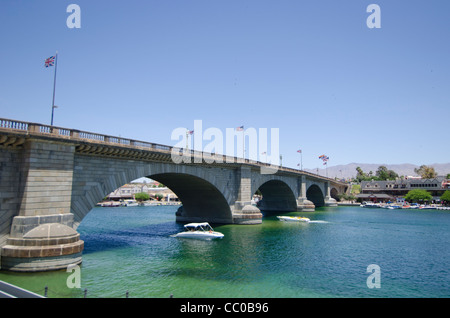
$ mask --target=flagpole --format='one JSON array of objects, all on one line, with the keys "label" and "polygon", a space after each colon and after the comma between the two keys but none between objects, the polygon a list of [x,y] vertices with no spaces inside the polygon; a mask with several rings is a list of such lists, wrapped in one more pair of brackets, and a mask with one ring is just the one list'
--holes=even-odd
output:
[{"label": "flagpole", "polygon": [[245,135],[244,130],[242,131],[243,137],[243,158],[245,162]]},{"label": "flagpole", "polygon": [[[302,157],[302,150],[300,149],[296,152],[300,153],[301,157],[301,161],[300,166],[301,169],[299,170],[303,170]],[[299,166],[298,164],[297,166]]]},{"label": "flagpole", "polygon": [[301,170],[303,171],[302,157],[302,151],[301,154]]},{"label": "flagpole", "polygon": [[56,51],[55,60],[55,66],[54,79],[53,92],[52,109],[51,122],[51,126],[53,126],[54,113],[55,103],[55,93],[56,83],[57,65],[57,61],[58,51]]}]

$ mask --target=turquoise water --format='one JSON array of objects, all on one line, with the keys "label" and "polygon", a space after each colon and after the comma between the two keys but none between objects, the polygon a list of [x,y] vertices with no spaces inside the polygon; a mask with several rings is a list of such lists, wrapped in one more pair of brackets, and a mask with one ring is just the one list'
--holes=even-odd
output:
[{"label": "turquoise water", "polygon": [[[81,273],[81,288],[69,289],[65,283],[70,274],[65,271],[25,274],[0,271],[0,279],[43,294],[44,287],[48,286],[48,297],[83,297],[86,288],[88,297],[124,297],[127,291],[131,297],[207,297],[450,297],[450,211],[429,211],[370,209],[355,207],[321,208],[313,213],[291,213],[283,215],[302,215],[319,222],[310,224],[281,222],[275,217],[265,217],[261,225],[228,225],[214,226],[226,236],[222,240],[202,241],[174,238],[169,235],[182,231],[183,225],[175,222],[176,205],[154,207],[94,208],[83,221],[78,229],[85,243]],[[371,263],[380,266],[380,288],[368,289],[366,282],[369,274],[366,269]]]}]

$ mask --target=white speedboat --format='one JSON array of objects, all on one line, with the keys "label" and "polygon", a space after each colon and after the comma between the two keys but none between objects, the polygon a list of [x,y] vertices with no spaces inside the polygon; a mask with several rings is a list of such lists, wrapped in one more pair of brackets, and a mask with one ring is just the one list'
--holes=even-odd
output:
[{"label": "white speedboat", "polygon": [[120,202],[114,201],[109,201],[107,202],[102,202],[98,204],[99,206],[104,207],[119,207],[121,205]]},{"label": "white speedboat", "polygon": [[123,206],[129,207],[138,206],[139,206],[138,202],[135,200],[124,200],[123,202]]},{"label": "white speedboat", "polygon": [[282,216],[277,216],[277,217],[280,221],[287,222],[304,222],[309,223],[310,221],[310,219],[305,217],[300,217]]},{"label": "white speedboat", "polygon": [[369,208],[380,208],[380,205],[372,202],[362,202],[364,203],[360,205],[360,207]]},{"label": "white speedboat", "polygon": [[194,239],[209,240],[223,238],[224,236],[222,233],[214,231],[212,227],[206,222],[202,223],[191,223],[184,225],[186,231],[182,232],[172,235],[172,237],[189,238]]}]

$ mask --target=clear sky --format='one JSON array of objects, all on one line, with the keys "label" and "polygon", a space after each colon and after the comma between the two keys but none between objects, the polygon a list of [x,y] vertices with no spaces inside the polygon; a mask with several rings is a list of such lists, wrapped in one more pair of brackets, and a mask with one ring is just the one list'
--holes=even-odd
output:
[{"label": "clear sky", "polygon": [[[450,0],[394,1],[369,0],[164,0],[126,1],[0,0],[0,57],[3,62],[0,73],[0,117],[46,124],[50,123],[54,67],[44,68],[44,60],[59,51],[54,125],[170,145],[177,143],[171,139],[172,130],[179,127],[193,128],[194,120],[202,120],[203,129],[214,127],[223,131],[243,125],[247,128],[279,128],[280,136],[279,150],[283,157],[283,165],[296,168],[300,160],[297,150],[303,149],[303,168],[323,167],[318,155],[325,154],[330,157],[329,165],[360,163],[401,163],[428,164],[450,162]],[[372,3],[378,4],[381,10],[381,28],[368,28],[366,7]],[[66,20],[71,13],[65,11],[72,2],[80,6],[81,28],[68,28]]]}]

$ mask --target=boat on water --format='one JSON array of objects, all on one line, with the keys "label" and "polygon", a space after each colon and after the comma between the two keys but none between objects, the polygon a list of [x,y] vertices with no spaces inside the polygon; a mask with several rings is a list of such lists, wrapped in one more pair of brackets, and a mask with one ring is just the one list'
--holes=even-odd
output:
[{"label": "boat on water", "polygon": [[369,208],[380,208],[380,205],[376,203],[370,202],[363,202],[360,206],[360,207]]},{"label": "boat on water", "polygon": [[305,217],[300,217],[282,216],[277,216],[277,217],[280,221],[287,222],[304,222],[309,223],[310,221],[310,219]]},{"label": "boat on water", "polygon": [[224,237],[222,233],[214,231],[212,227],[206,222],[202,223],[190,223],[184,225],[186,231],[182,232],[172,235],[172,237],[186,238],[195,239],[205,240],[220,239]]},{"label": "boat on water", "polygon": [[116,201],[107,201],[105,202],[101,202],[97,204],[97,206],[104,207],[117,207],[121,206],[121,203]]},{"label": "boat on water", "polygon": [[388,209],[402,209],[402,206],[400,205],[396,205],[394,204],[389,206],[388,205]]},{"label": "boat on water", "polygon": [[129,207],[139,206],[138,202],[135,200],[129,199],[131,200],[125,200],[122,202],[122,206]]},{"label": "boat on water", "polygon": [[437,206],[435,205],[420,205],[419,208],[419,209],[423,210],[421,209],[437,209]]}]

